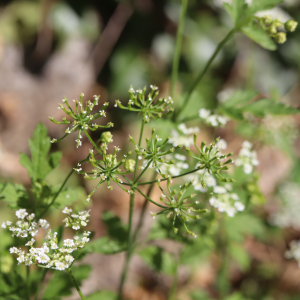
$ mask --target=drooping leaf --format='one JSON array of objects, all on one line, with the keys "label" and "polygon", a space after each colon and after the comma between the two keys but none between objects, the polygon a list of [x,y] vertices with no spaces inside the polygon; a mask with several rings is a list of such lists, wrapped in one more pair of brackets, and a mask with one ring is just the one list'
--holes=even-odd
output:
[{"label": "drooping leaf", "polygon": [[277,48],[276,44],[268,34],[261,28],[257,25],[255,24],[251,24],[253,25],[244,26],[241,30],[245,35],[265,49],[273,51],[277,49]]},{"label": "drooping leaf", "polygon": [[174,272],[176,267],[176,263],[173,257],[170,253],[168,253],[161,248],[156,246],[150,246],[146,248],[145,248],[138,253],[140,256],[151,269],[157,272],[162,272],[167,274],[168,275],[172,275]]},{"label": "drooping leaf", "polygon": [[29,146],[31,153],[31,160],[25,153],[20,153],[20,162],[27,170],[30,177],[33,182],[43,180],[50,171],[57,166],[61,157],[61,152],[55,152],[48,156],[51,144],[50,143],[50,139],[47,135],[47,129],[43,124],[39,123],[34,131],[33,138],[29,140]]}]

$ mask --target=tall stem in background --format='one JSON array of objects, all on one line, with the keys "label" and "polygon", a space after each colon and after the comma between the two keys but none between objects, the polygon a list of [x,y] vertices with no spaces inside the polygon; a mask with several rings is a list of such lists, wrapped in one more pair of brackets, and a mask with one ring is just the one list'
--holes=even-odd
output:
[{"label": "tall stem in background", "polygon": [[181,107],[178,110],[177,109],[178,113],[174,113],[173,118],[174,121],[178,121],[178,119],[180,115],[184,109],[188,104],[191,98],[191,96],[194,90],[201,81],[210,66],[220,51],[226,43],[234,34],[237,30],[237,26],[230,31],[227,35],[218,45],[215,51],[207,63],[204,68],[199,74],[193,83],[188,91],[183,103],[182,103]]},{"label": "tall stem in background", "polygon": [[181,50],[182,42],[184,27],[184,22],[187,8],[188,0],[182,0],[181,10],[180,15],[180,17],[178,25],[175,50],[173,59],[172,70],[171,82],[170,95],[173,99],[174,95],[174,92],[176,83],[178,76],[179,63]]}]

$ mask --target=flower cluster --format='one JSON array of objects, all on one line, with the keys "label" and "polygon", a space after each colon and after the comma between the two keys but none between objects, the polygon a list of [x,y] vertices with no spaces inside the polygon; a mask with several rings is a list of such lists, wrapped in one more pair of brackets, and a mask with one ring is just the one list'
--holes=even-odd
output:
[{"label": "flower cluster", "polygon": [[199,117],[207,124],[214,127],[225,126],[229,120],[229,118],[220,115],[214,114],[209,110],[203,108],[199,110]]},{"label": "flower cluster", "polygon": [[143,165],[139,168],[143,169],[147,169],[149,167],[155,167],[160,174],[161,172],[160,168],[161,164],[165,164],[172,165],[175,161],[172,159],[168,160],[168,156],[167,155],[182,147],[181,145],[172,148],[164,151],[161,149],[168,144],[169,138],[165,139],[160,145],[158,144],[161,140],[158,135],[155,134],[155,128],[152,129],[151,139],[146,138],[147,149],[142,148],[137,144],[135,142],[131,136],[129,136],[129,140],[134,144],[136,153],[142,158],[143,156],[144,160]]},{"label": "flower cluster", "polygon": [[[92,149],[90,149],[89,156],[89,163],[95,168],[90,172],[84,172],[82,169],[81,164],[78,164],[74,170],[79,174],[84,174],[84,178],[90,180],[99,178],[100,180],[98,184],[88,196],[86,200],[90,201],[91,197],[95,192],[99,186],[101,184],[106,181],[108,189],[111,190],[114,188],[111,185],[111,180],[118,184],[123,190],[129,193],[133,192],[124,188],[121,184],[124,181],[118,176],[127,174],[134,171],[134,167],[131,160],[125,160],[131,153],[131,151],[124,155],[124,158],[120,161],[117,160],[117,152],[121,150],[119,147],[115,146],[114,152],[111,154],[107,154],[107,144],[113,141],[111,132],[104,132],[101,136],[102,143],[99,150],[101,151],[102,156],[102,160],[96,160],[95,156]],[[119,167],[124,165],[126,171],[122,171]]]},{"label": "flower cluster", "polygon": [[282,31],[278,31],[283,27],[286,31],[291,32],[295,31],[296,28],[298,24],[296,21],[292,20],[288,20],[287,22],[283,23],[278,19],[273,19],[272,16],[266,15],[262,17],[256,16],[255,18],[258,22],[261,27],[267,32],[269,36],[273,38],[276,42],[281,44],[285,42],[286,40],[286,33]]},{"label": "flower cluster", "polygon": [[244,171],[246,174],[250,174],[253,170],[253,166],[257,166],[259,163],[256,152],[252,150],[252,145],[250,142],[246,141],[244,141],[242,145],[242,148],[239,153],[237,158],[236,158],[234,162],[236,166],[242,166]]},{"label": "flower cluster", "polygon": [[[210,175],[214,175],[218,180],[225,182],[233,182],[233,179],[225,178],[220,174],[220,171],[228,170],[229,168],[227,165],[233,161],[232,159],[228,159],[233,153],[224,154],[220,154],[221,147],[223,148],[225,147],[224,143],[218,143],[221,140],[218,138],[212,143],[208,146],[206,146],[206,142],[202,141],[200,149],[197,145],[197,136],[195,133],[194,138],[194,144],[199,153],[199,156],[195,156],[191,151],[190,148],[186,148],[188,155],[192,157],[198,161],[196,167],[200,170],[204,170],[203,174],[203,178],[207,171]],[[206,185],[203,179],[201,182],[202,186],[205,187]]]},{"label": "flower cluster", "polygon": [[86,134],[88,129],[94,131],[98,128],[109,128],[114,126],[111,122],[104,126],[93,123],[93,121],[103,116],[106,117],[106,113],[104,110],[108,105],[110,103],[104,103],[102,107],[99,111],[95,113],[91,113],[95,106],[98,105],[99,96],[94,95],[94,99],[93,102],[89,100],[85,108],[83,108],[83,98],[84,94],[82,92],[80,96],[80,101],[76,100],[72,100],[75,102],[75,112],[71,107],[68,102],[66,98],[63,99],[63,104],[59,104],[58,109],[62,109],[68,116],[75,121],[68,121],[65,116],[61,122],[56,121],[53,117],[49,117],[50,120],[56,124],[69,124],[74,126],[70,130],[69,126],[65,131],[66,133],[62,138],[58,139],[52,139],[51,143],[55,143],[60,141],[72,132],[78,131],[78,138],[75,140],[77,148],[82,145],[81,138],[83,137],[81,136],[82,130]]},{"label": "flower cluster", "polygon": [[115,107],[117,107],[131,111],[139,112],[143,117],[144,122],[149,122],[151,117],[155,119],[162,117],[163,113],[167,114],[172,112],[175,110],[172,108],[166,108],[171,104],[173,104],[173,100],[169,97],[165,98],[160,98],[156,99],[159,93],[157,86],[150,85],[151,91],[146,97],[146,86],[142,89],[135,90],[130,86],[129,93],[129,97],[128,106],[123,106],[119,100],[115,100]]},{"label": "flower cluster", "polygon": [[[25,209],[21,209],[16,212],[16,215],[23,221],[17,221],[16,226],[12,225],[10,221],[3,222],[2,227],[8,229],[13,232],[13,236],[17,236],[27,238],[26,247],[28,247],[28,251],[26,252],[20,248],[14,247],[10,247],[10,253],[18,255],[18,264],[24,264],[28,266],[32,264],[43,267],[59,270],[65,270],[71,266],[75,259],[71,254],[76,250],[80,250],[85,247],[85,246],[89,240],[90,231],[85,231],[82,238],[77,235],[72,239],[65,239],[62,246],[58,245],[57,232],[52,232],[47,221],[41,219],[36,223],[32,221],[34,214],[29,215]],[[71,214],[73,210],[66,208],[62,212],[68,214],[68,222],[66,222],[66,226],[70,225],[73,229],[77,230],[87,225],[89,213],[86,211],[79,212],[78,215]],[[23,232],[26,231],[32,236],[36,235],[38,230],[36,228],[41,227],[47,230],[47,232],[44,238],[45,241],[41,247],[34,247],[36,240],[33,238],[30,239],[28,235],[24,234],[19,235],[14,233],[21,232],[16,229],[20,228],[21,223],[19,222],[28,223],[30,227],[23,225],[27,228],[33,227],[35,231],[33,235],[29,229],[21,229]],[[28,222],[23,220],[26,218]]]},{"label": "flower cluster", "polygon": [[214,190],[215,195],[210,198],[209,202],[212,206],[217,208],[220,212],[226,212],[228,216],[232,217],[239,211],[243,211],[245,207],[243,203],[239,201],[239,196],[235,193],[231,193],[233,187],[229,184],[225,184],[225,186],[215,186],[213,192]]},{"label": "flower cluster", "polygon": [[37,222],[33,221],[34,217],[35,219],[35,214],[28,214],[28,212],[24,209],[20,209],[16,211],[16,216],[21,220],[18,220],[15,225],[12,222],[8,221],[2,223],[1,227],[4,228],[8,228],[8,230],[12,232],[12,236],[14,237],[14,236],[23,238],[27,238],[36,236],[41,228],[43,228],[47,230],[49,226],[49,224],[46,220],[42,219],[41,219]]},{"label": "flower cluster", "polygon": [[193,184],[194,189],[199,191],[203,193],[206,192],[207,192],[207,187],[213,187],[216,185],[216,181],[215,177],[204,170],[199,170],[189,175],[187,175],[187,178],[194,183]]},{"label": "flower cluster", "polygon": [[290,250],[286,251],[285,253],[285,257],[290,259],[292,258],[296,259],[300,268],[300,241],[299,241],[294,240],[290,242]]},{"label": "flower cluster", "polygon": [[197,194],[192,194],[187,197],[183,197],[186,191],[192,184],[192,182],[185,183],[181,186],[179,192],[175,189],[171,190],[170,186],[171,180],[170,177],[167,181],[167,186],[168,194],[163,190],[160,184],[160,180],[158,180],[158,185],[162,192],[160,199],[165,205],[165,209],[157,213],[150,212],[153,218],[160,214],[167,213],[166,218],[173,218],[173,229],[176,234],[178,232],[178,228],[175,227],[175,222],[178,217],[188,233],[195,237],[197,237],[195,233],[191,232],[187,227],[185,222],[190,221],[188,220],[192,219],[196,220],[201,218],[199,214],[192,214],[195,213],[204,213],[209,211],[206,209],[197,209],[193,208],[194,204],[198,204],[198,201],[191,203],[186,204],[187,201],[195,197]]},{"label": "flower cluster", "polygon": [[182,145],[186,147],[191,147],[189,146],[193,144],[193,139],[192,135],[197,133],[199,132],[199,128],[197,127],[193,127],[187,128],[185,124],[183,123],[179,125],[177,130],[173,129],[171,132],[170,138],[169,139],[169,143],[170,143],[174,146]]}]

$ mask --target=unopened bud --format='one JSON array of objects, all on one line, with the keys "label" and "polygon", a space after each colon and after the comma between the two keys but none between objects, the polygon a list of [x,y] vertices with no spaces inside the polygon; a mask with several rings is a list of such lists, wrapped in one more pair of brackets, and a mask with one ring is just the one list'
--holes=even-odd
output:
[{"label": "unopened bud", "polygon": [[298,24],[299,23],[293,20],[291,20],[287,21],[284,25],[284,28],[289,32],[294,32]]},{"label": "unopened bud", "polygon": [[105,131],[107,132],[103,132],[100,139],[101,141],[101,142],[105,143],[109,143],[113,142],[113,136],[110,131]]},{"label": "unopened bud", "polygon": [[275,41],[280,44],[283,44],[286,40],[286,33],[282,32],[280,32],[276,34],[275,37]]},{"label": "unopened bud", "polygon": [[126,160],[126,161],[124,165],[125,170],[127,171],[134,172],[136,163],[135,162],[133,159],[130,159]]}]

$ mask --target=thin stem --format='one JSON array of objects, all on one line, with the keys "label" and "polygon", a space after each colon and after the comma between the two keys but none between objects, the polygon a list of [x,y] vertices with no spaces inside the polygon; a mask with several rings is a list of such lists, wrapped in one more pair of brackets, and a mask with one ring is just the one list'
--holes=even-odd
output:
[{"label": "thin stem", "polygon": [[177,121],[180,115],[184,109],[188,104],[191,98],[191,96],[194,90],[201,81],[210,66],[214,60],[215,58],[226,43],[234,34],[237,30],[237,27],[234,27],[218,45],[215,51],[207,63],[202,71],[198,75],[188,91],[184,101],[180,108],[178,108],[178,113],[173,115],[173,120]]},{"label": "thin stem", "polygon": [[87,129],[83,129],[84,132],[86,136],[94,147],[95,147],[100,154],[102,154],[102,152],[94,142],[86,130]]},{"label": "thin stem", "polygon": [[136,183],[137,183],[140,178],[141,178],[144,173],[148,168],[152,162],[152,160],[150,160],[143,170],[139,175],[135,181],[133,182]]},{"label": "thin stem", "polygon": [[79,286],[71,270],[72,269],[67,269],[68,272],[77,291],[80,296],[82,300],[85,300],[85,298],[81,291]]},{"label": "thin stem", "polygon": [[158,206],[165,209],[169,209],[169,207],[165,206],[163,206],[157,203],[147,196],[140,190],[137,188],[136,189],[137,191],[149,201],[157,206]]},{"label": "thin stem", "polygon": [[121,280],[118,293],[118,300],[122,300],[122,297],[124,285],[126,278],[129,264],[132,252],[133,246],[133,239],[131,238],[132,224],[133,215],[134,201],[135,196],[133,193],[130,197],[130,203],[129,216],[128,235],[128,242],[125,265],[124,266],[121,278]]},{"label": "thin stem", "polygon": [[[145,123],[143,118],[142,122],[141,129],[140,133],[138,146],[140,147],[141,145],[142,137],[144,129],[144,125]],[[138,153],[136,156],[135,164],[135,168],[133,181],[135,181],[137,168],[138,158]]]},{"label": "thin stem", "polygon": [[30,271],[29,266],[26,266],[26,287],[27,299],[30,300]]},{"label": "thin stem", "polygon": [[[142,209],[139,219],[137,227],[133,235],[133,241],[135,242],[139,234],[141,228],[143,224],[144,218],[145,213],[148,205],[148,200],[149,199],[145,198]],[[150,186],[147,192],[147,197],[149,197],[153,188],[155,180]],[[152,178],[154,179],[156,175],[156,172],[153,172]]]},{"label": "thin stem", "polygon": [[169,292],[168,300],[173,300],[175,299],[177,286],[178,280],[178,274],[179,258],[176,262],[174,271],[173,276],[172,284]]},{"label": "thin stem", "polygon": [[39,293],[41,288],[46,275],[49,269],[44,269],[42,275],[42,276],[38,284],[38,285],[35,296],[35,300],[38,300]]},{"label": "thin stem", "polygon": [[[195,172],[199,170],[198,168],[193,170],[182,174],[170,177],[173,179],[181,177]],[[151,184],[157,182],[157,180],[154,180],[146,182],[138,183],[138,186],[142,185]],[[160,179],[160,181],[165,181],[169,179],[170,178],[164,178]]]},{"label": "thin stem", "polygon": [[175,51],[173,59],[172,69],[171,84],[170,95],[173,99],[174,95],[174,92],[176,83],[178,76],[179,63],[181,50],[182,42],[184,27],[184,22],[187,8],[188,0],[182,0],[182,2],[180,16],[177,33]]}]

